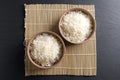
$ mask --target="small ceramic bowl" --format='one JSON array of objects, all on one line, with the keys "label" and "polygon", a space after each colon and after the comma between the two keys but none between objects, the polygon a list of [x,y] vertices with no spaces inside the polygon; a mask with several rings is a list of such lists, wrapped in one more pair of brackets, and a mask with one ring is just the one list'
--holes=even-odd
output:
[{"label": "small ceramic bowl", "polygon": [[[81,44],[89,40],[93,35],[96,29],[95,19],[93,17],[90,13],[90,12],[84,9],[80,8],[73,8],[69,10],[68,10],[65,12],[64,12],[59,21],[59,29],[60,33],[64,39],[68,42],[72,44]],[[77,43],[69,41],[70,40],[67,40],[62,31],[61,26],[62,21],[64,16],[68,14],[70,12],[77,12],[75,11],[80,11],[89,16],[90,19],[92,24],[92,31],[90,35],[89,34],[88,38],[83,41],[78,43],[77,41]]]},{"label": "small ceramic bowl", "polygon": [[[51,68],[56,65],[60,62],[66,50],[66,49],[65,45],[63,41],[59,35],[53,32],[49,31],[44,31],[46,32],[41,32],[33,36],[28,43],[27,48],[27,54],[28,58],[32,64],[41,69],[46,69]],[[44,33],[49,34],[54,36],[54,38],[55,36],[57,40],[58,39],[62,45],[62,53],[61,54],[63,55],[61,55],[59,60],[55,62],[52,66],[42,66],[36,63],[32,58],[30,52],[30,47],[32,46],[30,46],[34,39],[39,35],[43,34]]]}]

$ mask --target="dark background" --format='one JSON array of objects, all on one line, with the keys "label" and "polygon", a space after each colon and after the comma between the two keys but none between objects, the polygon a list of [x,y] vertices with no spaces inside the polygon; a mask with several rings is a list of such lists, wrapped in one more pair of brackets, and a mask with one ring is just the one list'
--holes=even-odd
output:
[{"label": "dark background", "polygon": [[[120,0],[74,0],[0,0],[0,80],[120,80]],[[29,77],[25,77],[24,74],[24,48],[23,44],[24,38],[24,8],[23,4],[26,3],[26,4],[35,3],[61,3],[80,4],[95,4],[96,11],[97,31],[97,76],[95,77],[90,77],[72,76],[40,76],[32,77],[34,76]]]}]

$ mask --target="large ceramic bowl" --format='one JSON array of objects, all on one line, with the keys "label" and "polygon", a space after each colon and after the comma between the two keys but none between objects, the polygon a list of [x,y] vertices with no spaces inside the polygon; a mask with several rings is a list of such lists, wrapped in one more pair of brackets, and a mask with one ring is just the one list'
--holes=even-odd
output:
[{"label": "large ceramic bowl", "polygon": [[[27,54],[28,58],[32,64],[41,69],[47,69],[52,67],[58,64],[61,60],[66,50],[65,45],[63,41],[60,36],[53,32],[49,31],[44,31],[46,32],[41,32],[33,36],[28,43],[27,48]],[[38,64],[33,60],[31,56],[30,51],[31,44],[35,38],[39,35],[43,34],[44,33],[49,34],[54,36],[54,38],[55,36],[57,40],[59,40],[62,45],[62,52],[60,57],[59,60],[58,60],[51,66],[42,66]]]},{"label": "large ceramic bowl", "polygon": [[[96,29],[95,19],[93,17],[90,12],[84,9],[80,8],[73,8],[69,10],[68,10],[65,12],[64,12],[59,21],[59,29],[60,33],[64,39],[68,42],[72,44],[80,44],[85,42],[89,40],[93,35]],[[68,14],[70,12],[78,12],[76,11],[80,11],[89,16],[92,26],[91,25],[92,30],[91,34],[87,37],[88,38],[83,41],[81,42],[72,42],[65,37],[63,33],[62,28],[61,28],[64,16]]]}]

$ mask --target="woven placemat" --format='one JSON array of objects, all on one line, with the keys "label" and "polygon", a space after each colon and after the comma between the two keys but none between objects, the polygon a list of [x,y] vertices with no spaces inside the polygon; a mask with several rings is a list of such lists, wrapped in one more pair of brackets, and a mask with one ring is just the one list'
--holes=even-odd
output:
[{"label": "woven placemat", "polygon": [[[67,51],[62,60],[56,67],[50,69],[44,70],[39,69],[33,65],[31,63],[28,59],[26,55],[25,58],[25,76],[36,75],[79,75],[88,76],[92,76],[96,75],[96,32],[93,37],[87,42],[83,43],[85,44],[77,45],[67,45]],[[72,8],[76,7],[83,8],[89,11],[94,17],[95,19],[95,12],[94,5],[80,5],[62,4],[33,4],[29,5],[25,5],[25,38],[26,44],[30,38],[37,33],[41,31],[45,31],[48,30],[57,32],[59,35],[58,27],[58,23],[59,19],[64,12],[69,9]]]}]

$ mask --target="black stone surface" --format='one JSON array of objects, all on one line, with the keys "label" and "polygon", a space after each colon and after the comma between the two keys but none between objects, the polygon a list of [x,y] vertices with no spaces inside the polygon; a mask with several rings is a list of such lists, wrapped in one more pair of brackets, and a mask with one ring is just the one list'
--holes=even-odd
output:
[{"label": "black stone surface", "polygon": [[[120,0],[0,0],[0,80],[120,80]],[[37,4],[39,3],[54,4],[58,3],[59,4],[65,3],[66,4],[95,4],[96,11],[97,31],[97,76],[95,77],[91,77],[71,76],[37,76],[25,77],[24,74],[24,48],[23,44],[24,38],[24,8],[23,4],[26,4],[24,3],[29,4],[33,3]]]}]

